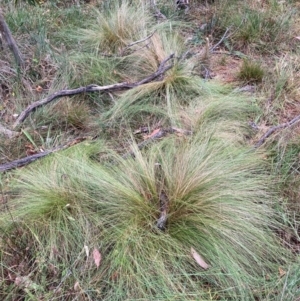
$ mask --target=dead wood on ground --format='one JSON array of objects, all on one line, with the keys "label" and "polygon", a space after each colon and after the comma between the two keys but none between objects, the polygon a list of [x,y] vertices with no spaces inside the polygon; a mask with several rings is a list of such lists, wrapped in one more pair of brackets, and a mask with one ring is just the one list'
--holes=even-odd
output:
[{"label": "dead wood on ground", "polygon": [[54,93],[41,100],[35,102],[31,104],[23,111],[19,115],[13,126],[14,129],[18,127],[28,116],[31,112],[44,105],[49,103],[54,100],[58,98],[66,96],[70,96],[82,93],[99,92],[106,92],[108,93],[114,91],[122,90],[131,89],[150,82],[156,79],[174,66],[172,63],[167,65],[167,62],[173,58],[175,54],[172,54],[163,60],[156,71],[150,75],[140,81],[133,83],[124,82],[105,86],[101,86],[93,84],[87,86],[74,89],[61,90]]},{"label": "dead wood on ground", "polygon": [[280,124],[276,126],[271,127],[258,141],[255,145],[254,148],[257,148],[261,146],[266,140],[268,138],[274,133],[278,130],[279,130],[290,127],[294,125],[300,121],[300,115],[298,115],[290,121],[285,123]]},{"label": "dead wood on ground", "polygon": [[42,152],[35,154],[19,159],[0,165],[0,172],[4,172],[20,167],[25,166],[35,161],[48,155],[68,148],[85,140],[87,139],[84,137],[80,137],[73,140],[65,145],[59,146],[50,150],[46,150]]}]

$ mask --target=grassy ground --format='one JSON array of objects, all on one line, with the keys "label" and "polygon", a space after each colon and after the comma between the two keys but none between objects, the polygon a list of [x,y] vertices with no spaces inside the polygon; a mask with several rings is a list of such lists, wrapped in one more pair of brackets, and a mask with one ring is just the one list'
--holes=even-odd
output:
[{"label": "grassy ground", "polygon": [[[4,15],[25,59],[25,68],[19,69],[4,42],[0,56],[0,124],[11,130],[18,115],[30,104],[60,90],[93,84],[102,85],[139,82],[156,71],[164,60],[172,54],[171,68],[156,79],[133,88],[105,93],[87,93],[57,99],[31,113],[10,138],[0,133],[0,164],[66,145],[70,147],[24,167],[0,174],[0,300],[265,300],[300,300],[299,254],[300,250],[299,161],[299,129],[297,123],[277,130],[257,149],[256,142],[273,126],[287,122],[300,114],[299,97],[299,25],[300,7],[297,1],[190,1],[188,9],[177,9],[173,1],[156,1],[156,7],[148,1],[46,1],[34,6],[26,3],[1,0]],[[151,139],[159,130],[163,135],[158,139]]]}]

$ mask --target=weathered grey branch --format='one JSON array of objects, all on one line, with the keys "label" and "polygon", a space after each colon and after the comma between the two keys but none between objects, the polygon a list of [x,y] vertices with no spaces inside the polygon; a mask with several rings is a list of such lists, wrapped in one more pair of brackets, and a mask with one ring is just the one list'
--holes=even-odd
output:
[{"label": "weathered grey branch", "polygon": [[254,147],[257,148],[261,146],[265,141],[268,137],[269,137],[276,131],[280,129],[287,128],[292,126],[300,121],[300,115],[298,115],[290,121],[285,123],[280,124],[276,126],[271,127],[259,140],[255,145]]},{"label": "weathered grey branch", "polygon": [[57,147],[51,150],[47,150],[43,152],[32,155],[19,159],[0,165],[0,172],[4,172],[20,167],[27,165],[35,161],[48,155],[64,149],[68,148],[85,140],[87,139],[83,137],[74,140],[70,142],[65,145]]},{"label": "weathered grey branch", "polygon": [[231,26],[227,28],[226,29],[226,30],[224,34],[220,40],[213,46],[209,49],[211,54],[212,53],[213,53],[216,48],[226,39],[231,35],[229,33],[227,36],[227,34],[229,31],[231,27]]},{"label": "weathered grey branch", "polygon": [[3,14],[1,8],[0,9],[0,31],[4,38],[9,48],[12,52],[18,65],[18,66],[23,67],[24,65],[24,60],[20,51],[15,41],[7,24],[3,16]]},{"label": "weathered grey branch", "polygon": [[0,165],[0,172],[4,172],[7,171],[23,166],[27,165],[39,159],[40,158],[44,157],[58,150],[59,149],[53,149],[55,150],[50,150],[46,151],[36,154],[26,157],[10,162]]},{"label": "weathered grey branch", "polygon": [[157,228],[163,231],[166,229],[167,219],[167,213],[169,202],[168,196],[164,190],[162,190],[159,195],[160,211],[160,216],[156,223]]},{"label": "weathered grey branch", "polygon": [[154,35],[155,31],[154,32],[150,34],[150,35],[145,38],[138,40],[127,45],[121,52],[122,55],[126,50],[135,45],[139,43],[145,42],[146,41],[152,37]]},{"label": "weathered grey branch", "polygon": [[173,67],[173,64],[165,64],[175,56],[172,54],[162,61],[156,72],[153,73],[140,81],[133,83],[124,82],[105,86],[100,86],[92,84],[87,86],[75,89],[71,89],[58,91],[52,94],[41,100],[35,102],[31,104],[23,111],[20,114],[13,126],[14,129],[18,127],[27,117],[31,112],[35,110],[39,107],[49,103],[54,100],[58,98],[66,96],[70,96],[82,93],[93,92],[108,92],[125,89],[131,89],[138,86],[152,81]]},{"label": "weathered grey branch", "polygon": [[156,1],[155,0],[151,0],[150,4],[152,8],[155,12],[155,17],[158,19],[167,20],[167,17],[163,14],[161,12],[158,8],[156,4]]},{"label": "weathered grey branch", "polygon": [[[57,147],[51,150],[46,150],[46,151],[29,156],[19,159],[0,165],[0,172],[4,172],[20,167],[27,165],[35,161],[48,155],[67,148],[86,140],[86,137],[80,137],[70,142],[65,145]],[[151,137],[141,143],[137,145],[140,150],[151,142],[165,136],[169,133],[174,133],[187,135],[191,135],[193,133],[190,131],[181,129],[173,127],[169,128],[161,129]],[[134,156],[134,152],[131,151],[122,156],[125,159]]]}]

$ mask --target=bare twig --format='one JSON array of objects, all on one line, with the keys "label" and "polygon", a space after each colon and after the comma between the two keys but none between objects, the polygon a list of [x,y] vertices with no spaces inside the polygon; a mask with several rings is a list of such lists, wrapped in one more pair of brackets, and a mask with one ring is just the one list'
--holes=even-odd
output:
[{"label": "bare twig", "polygon": [[37,160],[55,152],[66,149],[87,139],[85,137],[81,137],[74,140],[70,142],[65,145],[57,147],[51,150],[47,150],[43,152],[39,153],[29,156],[19,159],[0,165],[0,172],[4,172],[20,167],[27,165]]},{"label": "bare twig", "polygon": [[162,190],[159,195],[160,211],[160,216],[156,223],[157,228],[163,231],[166,229],[167,219],[167,213],[169,202],[168,196],[164,190]]},{"label": "bare twig", "polygon": [[255,145],[254,148],[258,148],[259,147],[264,143],[266,139],[272,135],[275,131],[289,127],[293,126],[294,125],[300,121],[300,115],[298,115],[290,121],[285,123],[280,124],[276,126],[271,127],[259,140]]},{"label": "bare twig", "polygon": [[156,1],[155,0],[151,0],[151,6],[155,12],[155,16],[157,19],[161,18],[159,19],[167,20],[167,17],[163,14],[161,12],[158,8],[156,4]]},{"label": "bare twig", "polygon": [[13,126],[14,129],[18,127],[27,117],[30,113],[39,107],[49,103],[55,99],[66,96],[70,96],[82,93],[93,92],[109,92],[119,90],[127,89],[131,89],[140,85],[150,82],[166,72],[168,70],[172,68],[173,64],[166,65],[166,63],[174,57],[174,54],[172,54],[162,61],[156,72],[153,73],[147,77],[140,81],[133,83],[124,82],[105,86],[99,86],[94,84],[79,88],[75,89],[71,89],[58,91],[52,94],[41,100],[35,102],[31,104],[23,111],[20,114]]},{"label": "bare twig", "polygon": [[[66,280],[71,274],[72,276],[72,272],[71,269],[68,269],[67,272],[58,285],[53,291],[53,293],[56,293],[61,286]],[[49,300],[51,301],[55,299],[54,298],[56,299],[57,298],[53,297]]]},{"label": "bare twig", "polygon": [[123,54],[126,50],[135,45],[139,43],[141,43],[148,40],[149,39],[154,35],[155,31],[154,32],[150,34],[150,35],[145,38],[139,40],[131,43],[126,46],[121,52]]},{"label": "bare twig", "polygon": [[[0,172],[4,172],[20,167],[27,165],[33,162],[50,154],[66,149],[87,139],[86,137],[79,137],[64,145],[60,146],[53,149],[49,150],[19,159],[0,165]],[[141,143],[138,144],[138,148],[141,149],[151,142],[165,136],[169,133],[174,133],[187,135],[191,135],[193,133],[190,131],[181,129],[173,127],[172,128],[160,129],[157,133]],[[125,160],[126,158],[134,156],[134,152],[132,151],[122,156]]]},{"label": "bare twig", "polygon": [[213,53],[216,48],[226,39],[232,34],[228,34],[227,36],[227,34],[231,28],[232,27],[228,27],[225,32],[221,39],[220,39],[218,43],[217,43],[209,49],[211,54],[212,53]]},{"label": "bare twig", "polygon": [[3,172],[8,171],[14,169],[18,167],[24,166],[29,164],[58,150],[62,148],[54,148],[56,149],[46,151],[36,154],[23,158],[7,163],[0,165],[0,172]]},{"label": "bare twig", "polygon": [[[244,17],[241,21],[241,22],[237,28],[232,32],[227,35],[228,31],[233,27],[232,25],[226,28],[226,30],[224,34],[218,43],[216,44],[212,47],[211,46],[210,52],[213,53],[219,53],[214,51],[223,41],[232,35],[242,26],[243,26],[243,24],[245,20],[245,18]],[[232,55],[232,53],[231,52],[227,53],[229,52],[224,52],[224,54],[227,54]]]},{"label": "bare twig", "polygon": [[2,10],[0,8],[0,34],[1,32],[9,48],[12,52],[18,65],[18,66],[23,67],[24,65],[24,60],[20,51],[15,41],[7,24],[3,16]]},{"label": "bare twig", "polygon": [[[105,57],[122,57],[126,51],[127,50],[131,47],[139,43],[145,42],[146,41],[152,37],[154,35],[155,31],[145,38],[138,40],[129,44],[124,48],[120,50],[118,55],[114,54],[100,53],[98,54]],[[143,48],[149,44],[148,42],[145,46],[140,47],[140,49]]]}]

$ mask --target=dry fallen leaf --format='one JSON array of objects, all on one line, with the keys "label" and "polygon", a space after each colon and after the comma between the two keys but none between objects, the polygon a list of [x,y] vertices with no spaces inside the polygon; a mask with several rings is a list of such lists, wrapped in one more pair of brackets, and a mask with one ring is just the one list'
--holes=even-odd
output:
[{"label": "dry fallen leaf", "polygon": [[25,144],[26,154],[28,156],[30,156],[38,153],[38,152],[32,144],[28,143]]},{"label": "dry fallen leaf", "polygon": [[15,284],[20,287],[22,288],[26,288],[34,290],[39,290],[41,287],[30,279],[29,276],[19,276],[15,278]]},{"label": "dry fallen leaf", "polygon": [[279,268],[279,274],[280,278],[283,277],[286,273],[285,269],[284,271],[280,266]]},{"label": "dry fallen leaf", "polygon": [[76,281],[74,285],[74,291],[79,291],[80,290],[80,286],[78,281]]},{"label": "dry fallen leaf", "polygon": [[151,134],[147,135],[146,135],[142,138],[146,139],[144,140],[149,139],[155,137],[161,130],[159,127],[158,129],[154,130]]},{"label": "dry fallen leaf", "polygon": [[95,248],[93,251],[93,257],[95,264],[97,267],[97,269],[100,265],[101,259],[102,258],[101,254],[98,249]]},{"label": "dry fallen leaf", "polygon": [[14,279],[10,273],[8,273],[9,279],[9,280],[14,281]]},{"label": "dry fallen leaf", "polygon": [[198,264],[198,265],[204,269],[208,269],[209,267],[209,266],[200,255],[196,252],[194,248],[191,247],[191,253],[193,257]]},{"label": "dry fallen leaf", "polygon": [[16,277],[15,279],[15,283],[17,286],[21,286],[23,279],[22,277]]}]

